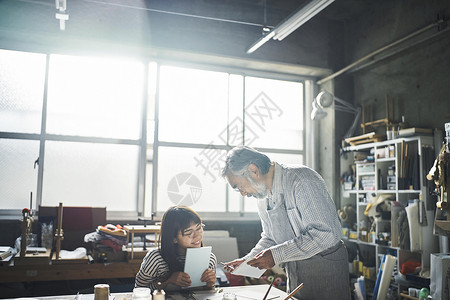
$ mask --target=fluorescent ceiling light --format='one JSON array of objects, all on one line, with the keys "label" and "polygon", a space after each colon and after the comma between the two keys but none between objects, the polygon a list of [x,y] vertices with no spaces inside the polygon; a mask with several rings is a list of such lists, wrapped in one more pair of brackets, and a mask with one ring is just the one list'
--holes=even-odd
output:
[{"label": "fluorescent ceiling light", "polygon": [[335,0],[312,0],[306,5],[295,12],[289,17],[284,21],[277,26],[274,30],[276,33],[274,39],[281,41],[282,40],[299,27],[308,21],[334,1]]},{"label": "fluorescent ceiling light", "polygon": [[259,40],[250,47],[247,51],[249,54],[253,52],[269,40],[273,37],[274,37],[275,33],[273,30],[272,32],[271,32]]},{"label": "fluorescent ceiling light", "polygon": [[278,25],[267,35],[262,37],[247,50],[248,54],[252,53],[269,40],[273,37],[273,39],[281,41],[282,40],[321,11],[335,0],[313,0],[304,6],[303,6],[296,11]]}]

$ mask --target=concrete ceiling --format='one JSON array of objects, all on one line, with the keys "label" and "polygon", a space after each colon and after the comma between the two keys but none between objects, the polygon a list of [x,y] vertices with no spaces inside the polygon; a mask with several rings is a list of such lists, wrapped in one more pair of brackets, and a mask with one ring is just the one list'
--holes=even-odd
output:
[{"label": "concrete ceiling", "polygon": [[59,30],[59,22],[55,17],[56,9],[54,0],[2,0],[0,4],[0,46],[7,47],[14,45],[21,50],[31,45],[38,46],[37,51],[50,47],[54,52],[56,48],[75,49],[92,49],[91,45],[102,43],[107,44],[113,42],[114,46],[105,46],[112,49],[116,47],[153,48],[158,47],[178,50],[273,61],[284,63],[306,65],[326,68],[330,66],[327,52],[330,36],[334,37],[337,23],[341,24],[359,17],[366,11],[372,1],[366,0],[336,0],[319,14],[281,42],[272,40],[250,56],[246,54],[246,50],[261,37],[263,25],[274,27],[310,0],[115,0],[66,0],[68,18],[65,31]]},{"label": "concrete ceiling", "polygon": [[[117,24],[132,28],[138,21],[151,23],[154,19],[154,27],[157,28],[158,23],[164,26],[165,31],[175,27],[179,27],[188,29],[192,26],[203,26],[205,31],[211,28],[221,27],[223,31],[230,30],[235,30],[237,25],[260,30],[262,25],[275,26],[297,9],[310,1],[308,0],[146,0],[66,0],[69,17],[67,24],[67,29],[76,28],[82,24],[106,25],[113,27]],[[55,17],[56,9],[54,0],[2,0],[0,4],[0,15],[5,15],[4,22],[0,22],[0,26],[10,26],[16,22],[27,23],[26,18],[31,24],[35,19],[37,23],[59,25]],[[350,0],[336,0],[317,16],[318,19],[324,18],[328,20],[341,21],[350,20],[360,15],[370,1]]]},{"label": "concrete ceiling", "polygon": [[[87,0],[81,1],[67,0],[68,9],[76,9],[80,7],[78,2],[84,2],[83,9],[90,7],[93,9],[113,9],[120,12],[125,19],[134,10],[147,11],[150,16],[160,15],[175,16],[178,18],[207,19],[218,22],[227,23],[238,23],[257,24],[275,26],[297,9],[305,5],[310,0],[153,0],[149,1],[135,0],[128,1],[118,0]],[[354,0],[336,0],[322,12],[318,16],[318,18],[325,18],[330,20],[341,21],[352,19],[360,15],[368,5],[368,1]]]}]

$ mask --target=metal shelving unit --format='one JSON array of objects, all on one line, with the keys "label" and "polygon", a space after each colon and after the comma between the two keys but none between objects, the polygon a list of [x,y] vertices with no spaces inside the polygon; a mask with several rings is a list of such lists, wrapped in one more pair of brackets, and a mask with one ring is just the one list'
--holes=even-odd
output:
[{"label": "metal shelving unit", "polygon": [[[422,148],[427,147],[433,147],[433,136],[416,136],[412,137],[404,137],[386,141],[365,144],[343,148],[348,152],[367,152],[375,158],[368,162],[353,162],[356,166],[356,172],[355,176],[356,182],[354,190],[346,190],[341,201],[342,205],[351,205],[355,207],[356,212],[357,240],[348,239],[348,241],[356,243],[367,251],[371,251],[374,261],[370,261],[370,264],[375,266],[376,273],[378,272],[380,261],[379,257],[389,253],[397,257],[397,263],[394,273],[401,268],[401,264],[411,257],[420,255],[423,268],[429,267],[429,253],[425,246],[421,243],[421,249],[410,255],[411,251],[400,248],[397,239],[399,232],[396,222],[394,212],[382,218],[378,218],[374,225],[368,227],[375,227],[375,240],[370,228],[365,228],[363,224],[371,220],[364,213],[371,202],[372,198],[383,195],[393,199],[388,201],[395,201],[406,207],[410,201],[415,200],[426,207],[426,202],[428,195],[426,188],[425,176],[428,171],[423,169],[423,163]],[[411,161],[405,160],[408,156],[415,155],[417,160],[413,160],[416,165],[414,176],[410,176],[413,169],[406,170],[409,174],[405,174],[405,165]],[[381,235],[390,236],[386,244],[381,244],[378,238]],[[407,175],[414,178],[414,184],[405,179]],[[397,285],[397,290],[401,291],[401,286]],[[363,198],[366,202],[360,202]],[[395,170],[392,174],[391,170]],[[373,187],[371,184],[373,179]]]}]

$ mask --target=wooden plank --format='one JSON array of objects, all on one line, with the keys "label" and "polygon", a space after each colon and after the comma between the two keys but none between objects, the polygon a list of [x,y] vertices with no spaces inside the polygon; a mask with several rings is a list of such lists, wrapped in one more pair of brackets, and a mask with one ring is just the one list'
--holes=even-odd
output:
[{"label": "wooden plank", "polygon": [[444,230],[448,232],[450,232],[450,221],[440,220],[436,220],[435,222],[437,226]]},{"label": "wooden plank", "polygon": [[419,300],[419,298],[411,296],[408,295],[406,291],[402,293],[400,293],[400,295],[402,298],[403,299]]},{"label": "wooden plank", "polygon": [[38,252],[34,253],[26,253],[24,257],[22,257],[18,256],[14,258],[14,261],[16,265],[36,265],[34,264],[48,265],[50,260],[50,256],[51,250],[47,248],[45,253]]},{"label": "wooden plank", "polygon": [[373,138],[371,137],[375,136],[375,132],[369,132],[371,133],[364,134],[359,136],[351,137],[345,139],[346,142],[357,140],[368,138]]},{"label": "wooden plank", "polygon": [[399,136],[406,136],[415,135],[426,134],[430,135],[433,133],[432,129],[426,128],[419,128],[411,127],[413,128],[400,129],[398,133]]},{"label": "wooden plank", "polygon": [[87,256],[82,257],[84,258],[70,259],[53,259],[52,262],[53,265],[60,264],[86,264],[90,261],[89,260]]},{"label": "wooden plank", "polygon": [[382,140],[384,136],[383,135],[375,134],[375,132],[372,132],[358,136],[347,138],[346,137],[345,142],[353,146],[373,142],[377,142],[382,141]]},{"label": "wooden plank", "polygon": [[68,264],[48,265],[6,266],[0,268],[0,282],[18,282],[41,281],[75,280],[88,279],[124,278],[134,278],[139,270],[141,261],[137,261],[132,263],[123,262],[100,264],[102,263],[86,264]]},{"label": "wooden plank", "polygon": [[377,142],[382,141],[382,139],[380,138],[372,138],[368,139],[362,140],[350,142],[350,145],[353,146],[359,145],[361,144]]},{"label": "wooden plank", "polygon": [[381,119],[374,121],[372,121],[364,123],[364,126],[369,126],[379,124],[388,124],[389,122],[389,121],[386,117],[385,119]]},{"label": "wooden plank", "polygon": [[133,231],[136,233],[159,233],[161,229],[161,226],[159,225],[149,225],[145,226],[141,225],[126,225],[122,228],[128,232],[132,232]]}]

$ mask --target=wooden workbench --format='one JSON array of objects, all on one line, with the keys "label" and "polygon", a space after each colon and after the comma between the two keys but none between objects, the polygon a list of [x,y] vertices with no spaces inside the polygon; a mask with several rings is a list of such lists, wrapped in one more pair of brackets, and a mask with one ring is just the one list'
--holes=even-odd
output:
[{"label": "wooden workbench", "polygon": [[[270,285],[264,284],[262,285],[255,285],[243,286],[229,287],[217,288],[214,290],[207,292],[194,292],[194,297],[191,298],[199,300],[213,299],[218,300],[222,300],[223,293],[235,293],[237,300],[262,299]],[[50,300],[68,300],[79,299],[94,300],[94,294],[81,294],[77,296],[73,295],[40,297],[33,297],[33,299]],[[278,300],[283,300],[288,294],[274,287],[273,287],[268,295],[267,299]],[[132,290],[128,293],[112,293],[109,299],[122,300],[132,300]],[[174,299],[186,299],[186,297],[175,294],[168,293]],[[293,297],[292,300],[297,299]]]},{"label": "wooden workbench", "polygon": [[136,275],[140,267],[140,262],[113,262],[109,263],[77,264],[56,264],[58,265],[47,264],[4,266],[0,266],[0,283],[9,282],[21,282],[44,281],[72,280],[89,279],[129,278],[134,278]]}]

